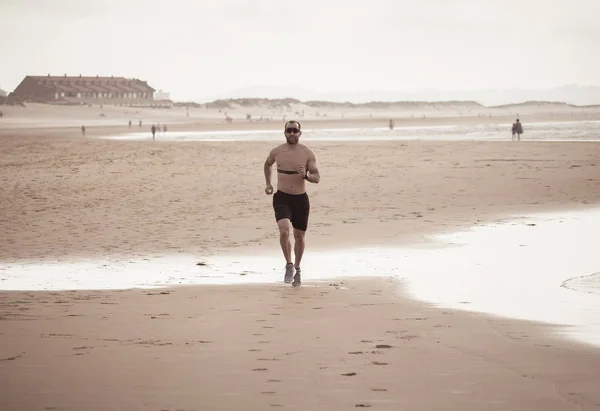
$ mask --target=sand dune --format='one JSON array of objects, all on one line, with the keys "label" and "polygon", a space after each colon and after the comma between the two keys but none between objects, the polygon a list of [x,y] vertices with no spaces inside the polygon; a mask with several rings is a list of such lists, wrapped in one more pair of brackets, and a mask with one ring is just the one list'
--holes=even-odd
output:
[{"label": "sand dune", "polygon": [[[214,101],[206,104],[178,103],[171,108],[139,108],[112,106],[62,106],[39,104],[27,104],[23,106],[1,106],[5,116],[0,119],[0,129],[15,128],[27,129],[64,127],[78,129],[83,125],[87,127],[119,127],[120,132],[130,130],[127,122],[132,121],[131,131],[148,130],[152,124],[167,124],[178,129],[208,129],[212,128],[251,129],[257,125],[261,127],[279,127],[287,120],[294,118],[306,123],[314,123],[322,127],[342,128],[387,126],[388,119],[394,119],[397,127],[414,124],[425,125],[447,124],[512,123],[518,116],[524,123],[535,121],[557,121],[600,120],[600,106],[577,107],[560,103],[536,102],[494,107],[486,107],[474,102],[397,102],[393,103],[377,102],[358,104],[323,102],[302,102],[292,99],[271,100],[267,99],[231,99]],[[142,127],[138,127],[141,119]]]}]

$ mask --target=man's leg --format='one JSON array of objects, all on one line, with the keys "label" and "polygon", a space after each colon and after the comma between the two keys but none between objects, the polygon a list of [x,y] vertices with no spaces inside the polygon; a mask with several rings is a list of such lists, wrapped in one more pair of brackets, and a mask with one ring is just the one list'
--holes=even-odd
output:
[{"label": "man's leg", "polygon": [[299,270],[305,247],[305,231],[295,229],[293,230],[294,236],[294,241],[295,239],[294,248],[295,260],[294,267]]},{"label": "man's leg", "polygon": [[301,270],[300,265],[304,251],[305,245],[305,231],[294,229],[294,236],[295,242],[294,246],[295,260],[294,268],[295,266],[295,273],[293,279],[292,286],[297,287],[301,286]]},{"label": "man's leg", "polygon": [[286,218],[277,221],[278,226],[280,235],[280,243],[281,247],[286,263],[284,278],[284,283],[291,283],[293,278],[293,267],[291,253],[292,248],[289,236],[290,230],[290,220]]},{"label": "man's leg", "polygon": [[280,237],[280,243],[283,254],[287,264],[292,264],[291,249],[291,244],[289,236],[290,232],[290,219],[281,219],[277,221]]}]

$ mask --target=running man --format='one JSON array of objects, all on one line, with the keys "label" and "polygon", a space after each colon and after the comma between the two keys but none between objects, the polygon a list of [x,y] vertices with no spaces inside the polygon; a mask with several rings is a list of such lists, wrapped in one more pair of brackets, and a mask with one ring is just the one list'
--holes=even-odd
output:
[{"label": "running man", "polygon": [[[280,235],[280,244],[286,261],[284,283],[292,283],[292,286],[297,287],[301,285],[301,270],[300,265],[305,247],[305,234],[307,229],[310,207],[309,197],[306,192],[306,181],[317,184],[320,180],[315,154],[307,146],[298,143],[302,134],[300,122],[295,121],[289,121],[285,124],[284,133],[287,142],[271,150],[264,164],[264,172],[266,183],[265,193],[273,196],[273,208]],[[271,181],[272,166],[277,162],[277,191],[273,195],[273,188]],[[293,228],[294,240],[294,262],[292,262],[292,248],[289,236],[290,232],[290,222]]]}]

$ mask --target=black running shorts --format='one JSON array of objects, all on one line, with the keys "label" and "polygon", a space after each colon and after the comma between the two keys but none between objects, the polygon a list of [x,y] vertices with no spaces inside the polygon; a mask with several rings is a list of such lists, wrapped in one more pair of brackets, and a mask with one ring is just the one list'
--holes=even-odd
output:
[{"label": "black running shorts", "polygon": [[279,191],[276,191],[273,196],[273,205],[276,221],[287,218],[291,221],[293,228],[303,231],[307,230],[310,207],[309,197],[306,192],[302,194],[290,194]]}]

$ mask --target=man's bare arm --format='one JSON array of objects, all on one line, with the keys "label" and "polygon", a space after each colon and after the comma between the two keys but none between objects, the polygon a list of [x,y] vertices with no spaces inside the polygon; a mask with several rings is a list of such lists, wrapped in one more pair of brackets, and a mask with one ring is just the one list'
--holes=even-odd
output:
[{"label": "man's bare arm", "polygon": [[274,151],[273,149],[269,154],[264,164],[264,169],[265,181],[267,186],[272,185],[271,182],[272,167],[275,162]]},{"label": "man's bare arm", "polygon": [[317,165],[316,157],[312,151],[309,154],[309,158],[307,163],[307,167],[308,175],[306,179],[308,181],[312,183],[318,184],[320,180],[320,176],[319,171]]}]

